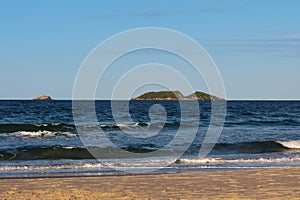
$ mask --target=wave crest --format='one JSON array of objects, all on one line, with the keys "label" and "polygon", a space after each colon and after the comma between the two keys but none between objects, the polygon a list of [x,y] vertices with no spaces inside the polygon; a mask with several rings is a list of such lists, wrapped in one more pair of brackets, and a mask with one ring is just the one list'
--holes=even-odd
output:
[{"label": "wave crest", "polygon": [[284,162],[293,162],[300,161],[300,157],[293,157],[295,158],[288,157],[284,157],[282,158],[264,158],[244,159],[232,159],[212,158],[185,158],[177,159],[175,162],[175,164],[231,164],[250,163],[270,163],[279,162],[277,163]]},{"label": "wave crest", "polygon": [[277,143],[281,144],[281,145],[290,149],[300,149],[300,140],[293,140],[289,141],[277,141]]},{"label": "wave crest", "polygon": [[72,132],[75,130],[75,126],[71,124],[59,123],[47,123],[43,124],[0,124],[0,133],[11,133],[23,131],[28,132],[40,132],[44,131],[57,132]]}]

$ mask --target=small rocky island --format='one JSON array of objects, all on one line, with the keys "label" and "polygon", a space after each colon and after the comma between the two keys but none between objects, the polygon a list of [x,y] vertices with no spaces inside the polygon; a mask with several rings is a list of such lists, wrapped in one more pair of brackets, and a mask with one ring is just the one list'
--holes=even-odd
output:
[{"label": "small rocky island", "polygon": [[41,95],[36,97],[32,100],[54,100],[49,96],[45,95]]},{"label": "small rocky island", "polygon": [[187,96],[185,96],[179,91],[161,91],[157,92],[148,92],[141,95],[135,98],[130,99],[133,100],[205,100],[213,100],[211,101],[220,100],[225,100],[222,98],[220,98],[203,92],[197,91]]}]

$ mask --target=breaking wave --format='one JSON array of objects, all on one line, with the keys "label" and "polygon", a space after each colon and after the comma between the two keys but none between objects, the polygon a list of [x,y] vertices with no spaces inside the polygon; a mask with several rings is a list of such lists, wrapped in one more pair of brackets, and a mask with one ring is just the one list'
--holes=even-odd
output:
[{"label": "breaking wave", "polygon": [[293,157],[295,158],[287,157],[283,157],[281,158],[264,158],[244,159],[232,159],[212,158],[184,158],[178,159],[174,162],[177,164],[231,164],[250,163],[269,163],[292,162],[296,162],[300,161],[300,157]]},{"label": "breaking wave", "polygon": [[44,124],[0,124],[0,133],[5,133],[24,132],[41,132],[45,131],[52,132],[71,132],[75,130],[75,126],[71,124],[59,123],[46,123]]}]

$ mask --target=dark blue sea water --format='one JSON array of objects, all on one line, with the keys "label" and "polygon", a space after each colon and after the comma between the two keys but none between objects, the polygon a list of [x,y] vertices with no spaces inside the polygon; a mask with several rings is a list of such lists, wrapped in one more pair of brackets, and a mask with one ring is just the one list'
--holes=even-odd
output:
[{"label": "dark blue sea water", "polygon": [[[81,115],[82,123],[75,126],[72,109],[72,101],[0,100],[0,177],[15,176],[87,175],[91,174],[95,175],[118,174],[126,172],[160,172],[164,173],[175,172],[213,170],[257,168],[300,165],[300,101],[228,101],[224,128],[213,150],[204,158],[198,156],[211,119],[211,103],[207,101],[199,101],[200,116],[191,109],[182,110],[178,101],[129,101],[129,112],[123,109],[125,101],[114,102],[115,117],[112,113],[111,101],[95,101],[95,107],[96,115],[84,106],[86,102],[82,100]],[[178,136],[179,140],[173,149],[166,149],[156,154],[157,150],[162,149]],[[94,114],[98,121],[94,123],[90,120]],[[190,134],[196,129],[195,136],[191,141]],[[185,116],[183,124],[182,114]],[[130,154],[122,154],[126,151]],[[190,101],[186,101],[187,106]],[[182,131],[178,133],[180,127]],[[92,142],[87,143],[87,139]]]}]

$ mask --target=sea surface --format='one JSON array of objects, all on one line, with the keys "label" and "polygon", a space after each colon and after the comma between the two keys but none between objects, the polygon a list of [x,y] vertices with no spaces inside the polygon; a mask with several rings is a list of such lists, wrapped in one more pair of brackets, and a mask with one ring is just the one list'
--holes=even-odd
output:
[{"label": "sea surface", "polygon": [[[199,152],[210,123],[211,115],[211,103],[207,101],[198,101],[200,111],[200,115],[195,112],[193,108],[182,111],[179,101],[130,101],[129,110],[123,109],[129,102],[123,101],[96,101],[92,110],[85,107],[86,102],[82,100],[81,123],[75,125],[72,109],[72,101],[66,101],[0,100],[0,177],[7,177],[85,175],[108,175],[132,173],[167,173],[196,171],[235,170],[254,168],[264,168],[284,166],[300,166],[300,101],[227,101],[227,108],[223,130],[214,147],[206,157],[199,157]],[[179,138],[173,149],[164,149],[175,137]],[[92,117],[97,117],[97,123],[93,122]],[[114,108],[114,115],[112,111],[112,104]],[[186,101],[187,106],[190,101]]]}]

